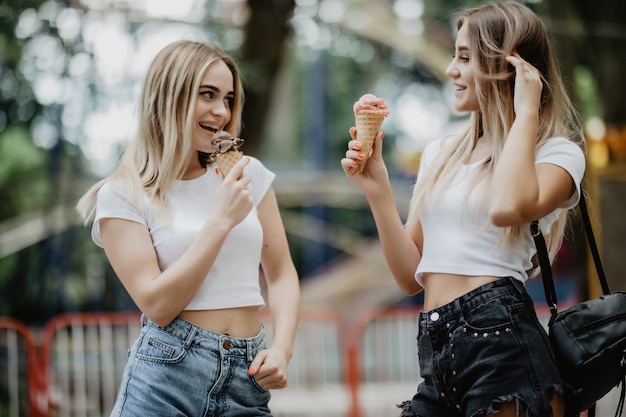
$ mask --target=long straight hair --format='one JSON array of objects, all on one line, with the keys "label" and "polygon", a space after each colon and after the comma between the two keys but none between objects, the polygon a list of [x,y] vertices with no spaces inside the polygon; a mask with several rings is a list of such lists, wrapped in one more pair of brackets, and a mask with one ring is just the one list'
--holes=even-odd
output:
[{"label": "long straight hair", "polygon": [[194,124],[194,111],[202,79],[208,67],[219,59],[226,64],[233,75],[235,96],[231,106],[231,117],[224,129],[237,137],[241,128],[241,117],[244,95],[238,69],[235,60],[214,44],[182,40],[170,44],[160,51],[150,65],[145,77],[140,94],[138,106],[138,130],[123,155],[117,168],[112,174],[93,185],[78,202],[77,209],[85,223],[91,222],[95,213],[95,202],[97,194],[104,183],[111,181],[119,192],[139,207],[143,207],[148,201],[157,214],[168,214],[167,195],[174,182],[182,177],[194,152],[198,152],[198,159],[205,166],[209,156],[194,149],[192,143]]},{"label": "long straight hair", "polygon": [[[470,189],[487,185],[492,175],[515,117],[514,104],[515,69],[506,61],[505,56],[517,50],[521,57],[539,70],[543,84],[540,101],[539,122],[536,144],[537,150],[552,137],[564,137],[576,143],[584,150],[584,139],[578,115],[568,96],[559,72],[558,67],[543,24],[535,13],[527,7],[514,1],[488,3],[478,7],[467,9],[461,14],[457,22],[457,30],[466,25],[471,59],[475,64],[475,88],[478,96],[479,110],[471,114],[465,129],[460,135],[443,139],[441,151],[426,171],[423,180],[413,193],[407,223],[416,221],[418,211],[429,201],[437,197],[450,182],[461,166],[467,162],[479,138],[484,135],[492,138],[491,156],[480,167]],[[546,236],[552,260],[561,245],[567,222],[567,211],[563,211]],[[502,228],[502,244],[511,245],[521,238],[525,225]]]}]

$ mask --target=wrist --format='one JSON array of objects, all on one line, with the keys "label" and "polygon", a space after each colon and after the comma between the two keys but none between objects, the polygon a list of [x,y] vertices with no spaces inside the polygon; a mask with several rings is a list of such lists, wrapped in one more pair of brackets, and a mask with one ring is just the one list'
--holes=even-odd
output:
[{"label": "wrist", "polygon": [[538,109],[525,109],[518,111],[515,115],[515,122],[530,123],[538,124],[539,117],[539,113]]},{"label": "wrist", "polygon": [[230,224],[228,216],[211,215],[206,221],[203,228],[208,232],[213,235],[222,236],[220,235],[226,236],[234,226]]},{"label": "wrist", "polygon": [[368,201],[370,205],[378,203],[382,200],[390,199],[394,200],[390,182],[386,182],[383,184],[376,184],[372,187],[365,191],[365,196]]},{"label": "wrist", "polygon": [[289,362],[292,356],[292,350],[291,346],[286,346],[280,343],[272,343],[271,349],[275,351],[276,352],[281,352],[286,362]]}]

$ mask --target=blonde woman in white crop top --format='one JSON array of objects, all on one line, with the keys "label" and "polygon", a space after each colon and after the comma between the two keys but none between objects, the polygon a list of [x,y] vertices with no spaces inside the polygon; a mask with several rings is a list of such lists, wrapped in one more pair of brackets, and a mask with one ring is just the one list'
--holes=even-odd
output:
[{"label": "blonde woman in white crop top", "polygon": [[446,71],[454,86],[454,105],[457,111],[471,114],[465,130],[458,135],[435,140],[424,149],[407,220],[404,224],[397,211],[382,154],[383,132],[376,137],[374,148],[362,174],[357,171],[364,157],[353,127],[342,167],[353,183],[364,192],[374,216],[385,259],[399,287],[409,296],[424,290],[424,304],[418,334],[419,373],[424,379],[412,400],[401,403],[403,417],[458,416],[564,416],[569,412],[563,398],[566,389],[553,362],[547,337],[523,284],[533,272],[531,259],[536,252],[528,225],[538,218],[553,257],[562,241],[568,212],[578,201],[585,164],[583,137],[576,113],[568,99],[541,20],[527,7],[515,1],[493,2],[460,13],[454,56]]},{"label": "blonde woman in white crop top", "polygon": [[[292,352],[299,311],[299,280],[291,258],[272,183],[274,176],[258,159],[244,156],[225,178],[210,157],[211,139],[216,131],[224,130],[236,137],[240,131],[243,94],[238,68],[234,60],[215,44],[179,40],[163,48],[150,65],[140,93],[138,130],[114,173],[93,186],[79,201],[78,208],[86,223],[93,221],[92,234],[94,242],[103,248],[115,272],[143,314],[141,334],[130,350],[112,416],[173,416],[241,415],[271,416],[269,390],[287,387],[287,368]],[[272,343],[267,347],[259,310],[265,303],[260,288],[261,278],[266,282],[273,329]]]}]

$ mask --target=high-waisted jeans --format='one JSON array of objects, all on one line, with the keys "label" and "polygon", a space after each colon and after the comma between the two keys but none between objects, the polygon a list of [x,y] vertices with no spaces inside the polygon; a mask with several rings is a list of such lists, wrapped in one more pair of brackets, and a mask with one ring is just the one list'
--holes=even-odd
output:
[{"label": "high-waisted jeans", "polygon": [[263,329],[254,338],[242,339],[214,333],[198,327],[178,317],[166,327],[161,327],[142,317],[143,325],[139,337],[130,350],[112,416],[168,416],[204,417],[215,416],[225,417],[240,416],[272,416],[268,407],[270,392],[262,388],[247,372],[251,362],[257,353],[266,347]]},{"label": "high-waisted jeans", "polygon": [[532,300],[521,282],[509,276],[482,286],[443,306],[432,310],[420,312],[418,338],[418,350],[420,374],[424,379],[419,385],[413,399],[400,405],[403,417],[478,417],[494,413],[499,405],[513,401],[526,417],[546,417],[552,415],[550,402],[555,393],[563,393],[564,386],[556,366],[547,334],[537,318]]}]

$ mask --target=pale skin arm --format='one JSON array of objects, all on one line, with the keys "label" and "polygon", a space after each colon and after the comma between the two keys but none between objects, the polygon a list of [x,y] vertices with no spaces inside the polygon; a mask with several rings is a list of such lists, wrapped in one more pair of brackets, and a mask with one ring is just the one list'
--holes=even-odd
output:
[{"label": "pale skin arm", "polygon": [[257,355],[251,364],[249,371],[265,389],[279,389],[287,386],[287,367],[292,355],[293,345],[299,316],[300,300],[300,293],[298,275],[291,259],[287,239],[274,192],[271,187],[258,207],[258,213],[263,229],[264,238],[261,261],[263,270],[268,287],[268,293],[273,329],[273,340],[271,346]]},{"label": "pale skin arm", "polygon": [[341,165],[345,173],[354,184],[363,191],[370,206],[377,228],[384,256],[397,284],[406,295],[414,295],[423,289],[415,279],[415,271],[421,259],[422,232],[419,220],[405,227],[402,222],[395,204],[387,170],[382,157],[382,140],[384,135],[381,131],[376,137],[371,157],[367,161],[365,168],[361,174],[356,171],[364,156],[360,151],[361,143],[355,140],[356,130],[353,126],[350,130],[352,139],[349,143],[345,158],[341,160]]},{"label": "pale skin arm", "polygon": [[122,219],[110,218],[100,220],[101,235],[105,252],[110,263],[129,294],[142,312],[159,326],[166,326],[181,313],[195,295],[213,264],[228,233],[247,216],[253,206],[249,184],[252,178],[242,173],[249,160],[243,157],[216,190],[213,210],[197,237],[179,259],[165,271],[161,271],[149,232],[145,226],[138,223]]},{"label": "pale skin arm", "polygon": [[514,56],[507,56],[507,61],[516,68],[515,93],[514,105],[516,116],[507,138],[499,161],[494,170],[493,177],[488,190],[490,216],[494,225],[502,227],[524,224],[543,217],[558,208],[575,191],[575,185],[570,175],[563,168],[550,164],[535,164],[535,150],[538,127],[538,114],[542,84],[538,71],[514,52]]}]

